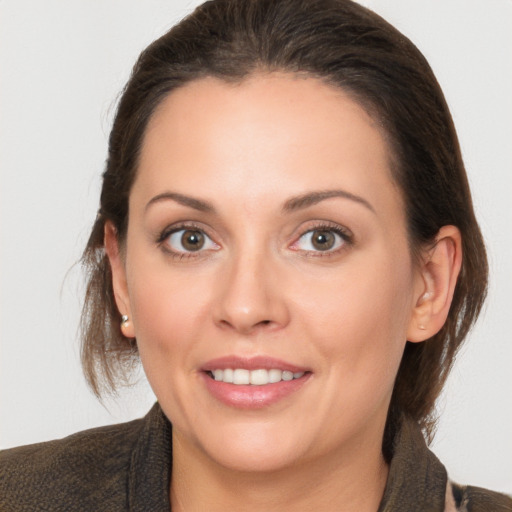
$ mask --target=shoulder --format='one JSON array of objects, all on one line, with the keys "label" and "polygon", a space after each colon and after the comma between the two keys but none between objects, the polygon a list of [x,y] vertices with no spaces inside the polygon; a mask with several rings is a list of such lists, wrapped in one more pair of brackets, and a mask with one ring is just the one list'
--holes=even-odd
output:
[{"label": "shoulder", "polygon": [[126,500],[126,492],[131,453],[143,424],[143,420],[137,420],[127,423],[87,430],[62,439],[0,451],[0,507],[1,511],[77,510],[78,503],[80,510],[92,510],[101,505],[100,509],[120,509]]},{"label": "shoulder", "polygon": [[453,496],[452,506],[446,508],[446,512],[456,511],[465,512],[512,512],[512,497],[490,490],[472,486],[464,486],[451,483],[451,494],[450,499]]}]

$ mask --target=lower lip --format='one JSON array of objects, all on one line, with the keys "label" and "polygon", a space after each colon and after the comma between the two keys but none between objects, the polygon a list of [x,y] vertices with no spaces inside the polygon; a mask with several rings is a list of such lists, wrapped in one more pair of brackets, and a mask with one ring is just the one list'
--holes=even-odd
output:
[{"label": "lower lip", "polygon": [[204,371],[202,375],[208,390],[216,399],[229,406],[244,409],[259,409],[276,403],[280,401],[300,389],[310,377],[311,373],[306,373],[302,377],[288,381],[282,381],[261,386],[253,385],[237,385],[214,380]]}]

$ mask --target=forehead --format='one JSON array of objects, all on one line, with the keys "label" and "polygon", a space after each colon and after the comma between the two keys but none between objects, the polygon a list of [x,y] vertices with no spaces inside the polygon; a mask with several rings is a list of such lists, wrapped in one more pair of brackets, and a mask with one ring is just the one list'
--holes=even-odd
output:
[{"label": "forehead", "polygon": [[344,188],[359,195],[363,192],[379,205],[388,190],[388,200],[402,202],[391,175],[389,149],[378,125],[364,108],[343,91],[314,78],[281,73],[257,74],[235,85],[212,77],[196,80],[172,92],[159,106],[149,122],[143,143],[136,186],[143,187],[147,195],[161,193],[162,186],[185,192],[192,186],[196,187],[196,194],[217,192],[234,197],[242,195],[255,197],[259,195],[300,194],[312,189]]},{"label": "forehead", "polygon": [[[211,121],[215,121],[217,129],[234,123],[246,129],[257,128],[260,123],[267,123],[267,133],[272,134],[272,125],[278,130],[277,124],[291,123],[295,124],[294,136],[299,135],[298,130],[302,126],[302,135],[310,137],[314,141],[314,133],[321,125],[328,124],[331,129],[337,123],[339,129],[351,122],[354,137],[361,135],[359,128],[372,128],[374,139],[386,136],[382,127],[349,92],[330,85],[320,79],[304,74],[295,74],[283,72],[254,73],[241,81],[230,82],[212,77],[207,77],[190,82],[173,91],[160,103],[151,117],[147,127],[145,137],[155,131],[159,131],[174,124],[174,136],[186,133],[192,128],[198,136],[205,135]],[[298,120],[303,122],[296,126]]]}]

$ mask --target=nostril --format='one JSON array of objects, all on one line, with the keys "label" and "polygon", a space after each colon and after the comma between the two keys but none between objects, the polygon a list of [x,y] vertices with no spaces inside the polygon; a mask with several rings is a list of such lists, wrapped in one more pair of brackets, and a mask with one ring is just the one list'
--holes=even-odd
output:
[{"label": "nostril", "polygon": [[248,334],[254,333],[262,329],[264,330],[271,329],[275,324],[275,322],[271,320],[262,320],[255,323],[247,322],[248,323],[240,322],[232,322],[223,318],[218,324],[221,327],[225,329],[231,329]]},{"label": "nostril", "polygon": [[253,325],[254,326],[250,330],[255,332],[259,331],[268,331],[273,330],[278,327],[278,324],[272,320],[262,320]]}]

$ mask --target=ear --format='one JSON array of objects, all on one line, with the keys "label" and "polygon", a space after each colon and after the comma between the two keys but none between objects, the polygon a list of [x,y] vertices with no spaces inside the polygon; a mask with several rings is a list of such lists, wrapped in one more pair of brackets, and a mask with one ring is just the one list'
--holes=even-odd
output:
[{"label": "ear", "polygon": [[128,290],[126,275],[126,269],[119,246],[119,242],[116,229],[112,222],[106,221],[104,228],[104,245],[107,256],[109,260],[112,273],[114,295],[117,307],[121,315],[129,318],[121,323],[121,330],[124,336],[128,338],[134,338],[135,336],[130,304]]},{"label": "ear", "polygon": [[460,230],[456,227],[450,225],[441,227],[437,235],[434,246],[426,250],[419,270],[420,274],[415,299],[415,304],[408,328],[407,339],[412,342],[420,342],[430,338],[439,332],[447,319],[462,261],[462,250]]}]

